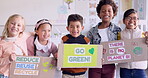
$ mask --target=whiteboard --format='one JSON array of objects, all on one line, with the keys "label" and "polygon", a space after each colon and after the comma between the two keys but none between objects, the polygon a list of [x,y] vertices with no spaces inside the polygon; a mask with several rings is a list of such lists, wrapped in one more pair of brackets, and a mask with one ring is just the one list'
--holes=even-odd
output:
[{"label": "whiteboard", "polygon": [[[26,23],[26,25],[32,25],[36,24],[37,21],[43,18],[49,19],[50,20],[54,22],[54,24],[58,24],[59,14],[60,16],[59,11],[58,13],[60,7],[63,6],[63,0],[0,0],[0,25],[4,25],[9,17],[10,16],[14,14],[18,14],[22,15],[25,19]],[[65,24],[65,22],[66,18],[64,17],[65,18],[60,17],[62,21],[60,21],[60,23]]]}]

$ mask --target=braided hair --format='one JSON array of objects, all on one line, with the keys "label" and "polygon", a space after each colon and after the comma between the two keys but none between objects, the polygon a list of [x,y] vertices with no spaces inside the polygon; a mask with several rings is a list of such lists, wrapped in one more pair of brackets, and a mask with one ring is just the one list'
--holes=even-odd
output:
[{"label": "braided hair", "polygon": [[[36,23],[34,31],[38,30],[39,29],[41,25],[45,24],[49,24],[51,28],[52,26],[49,21],[48,19],[42,19],[40,20]],[[34,56],[36,56],[36,45],[34,43],[36,39],[38,36],[35,32],[35,34],[33,43],[34,45]]]}]

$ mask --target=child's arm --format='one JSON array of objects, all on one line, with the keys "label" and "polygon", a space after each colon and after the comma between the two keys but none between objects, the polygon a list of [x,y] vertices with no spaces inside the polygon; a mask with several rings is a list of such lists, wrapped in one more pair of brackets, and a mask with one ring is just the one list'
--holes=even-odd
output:
[{"label": "child's arm", "polygon": [[30,36],[26,41],[27,45],[28,56],[34,56],[34,43],[33,45],[34,41],[34,36]]},{"label": "child's arm", "polygon": [[90,42],[91,45],[93,42],[93,37],[92,32],[89,31],[87,34],[87,38],[89,38]]},{"label": "child's arm", "polygon": [[55,57],[56,60],[58,56],[58,55],[57,51],[53,56]]},{"label": "child's arm", "polygon": [[52,52],[52,53],[55,59],[56,58],[57,60],[57,56],[58,48],[57,47],[53,42],[51,46]]},{"label": "child's arm", "polygon": [[16,59],[16,55],[17,54],[13,53],[9,56],[9,60],[12,61],[14,61]]},{"label": "child's arm", "polygon": [[58,53],[57,55],[58,49],[57,47],[53,42],[51,48],[52,49],[52,53],[54,57],[54,60],[51,61],[52,64],[56,66],[57,64],[57,57]]},{"label": "child's arm", "polygon": [[148,46],[148,37],[146,37],[146,41],[145,41]]},{"label": "child's arm", "polygon": [[144,31],[144,36],[147,37],[148,37],[148,31],[146,31],[145,33]]},{"label": "child's arm", "polygon": [[146,39],[145,41],[148,46],[148,32],[147,30],[144,34],[144,35]]},{"label": "child's arm", "polygon": [[15,60],[16,55],[14,53],[9,55],[10,56],[4,57],[2,57],[3,53],[3,48],[4,47],[0,46],[0,66],[3,66],[8,64],[12,62],[11,61]]}]

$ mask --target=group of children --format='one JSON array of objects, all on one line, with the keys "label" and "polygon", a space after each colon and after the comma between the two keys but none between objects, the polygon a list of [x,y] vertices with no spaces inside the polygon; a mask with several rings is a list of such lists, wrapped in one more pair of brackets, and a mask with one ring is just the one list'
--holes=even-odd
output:
[{"label": "group of children", "polygon": [[[28,33],[24,32],[25,28],[24,18],[17,14],[13,14],[15,15],[10,16],[7,21],[1,37],[0,38],[0,78],[8,78],[9,76],[9,69],[11,62],[15,60],[16,56],[39,56],[48,57],[52,54],[57,60],[57,55],[58,49],[56,45],[50,40],[51,30],[52,30],[52,26],[48,20],[46,19],[42,19],[37,22],[35,26],[35,33]],[[138,19],[139,21],[138,15],[136,10],[132,9],[128,9],[124,14],[123,18],[123,22],[126,26],[124,30],[122,32],[120,27],[111,22],[112,19],[116,16],[117,12],[117,7],[115,3],[111,0],[100,0],[100,1],[96,8],[98,17],[102,20],[102,21],[97,24],[96,26],[91,28],[88,32],[86,38],[85,36],[81,34],[81,32],[84,28],[83,23],[83,17],[78,14],[70,14],[67,20],[67,29],[70,33],[62,37],[62,41],[63,43],[72,44],[89,44],[87,43],[94,44],[100,44],[101,42],[118,40],[119,39],[123,40],[128,39],[140,38],[144,36],[142,31],[138,28]],[[62,78],[86,78],[85,74],[88,69],[88,78],[114,78],[115,68],[115,64],[106,64],[101,66],[103,67],[101,68],[62,68]],[[139,61],[141,62],[120,63],[117,65],[121,67],[120,72],[120,77],[123,78],[145,78],[147,77],[145,71],[147,67],[147,61]],[[146,44],[148,44],[148,32],[145,32],[146,40]]]}]

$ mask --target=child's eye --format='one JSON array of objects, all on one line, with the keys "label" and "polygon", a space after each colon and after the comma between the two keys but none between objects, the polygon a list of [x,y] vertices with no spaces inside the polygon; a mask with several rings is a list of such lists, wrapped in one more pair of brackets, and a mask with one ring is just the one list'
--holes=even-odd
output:
[{"label": "child's eye", "polygon": [[13,24],[15,23],[11,22],[12,25],[15,25]]},{"label": "child's eye", "polygon": [[72,26],[70,26],[70,28],[75,28]]},{"label": "child's eye", "polygon": [[42,32],[45,32],[45,30],[42,30]]},{"label": "child's eye", "polygon": [[81,27],[79,26],[78,24],[77,28]]},{"label": "child's eye", "polygon": [[105,12],[105,10],[102,10],[102,12]]},{"label": "child's eye", "polygon": [[21,25],[18,25],[19,28]]}]

